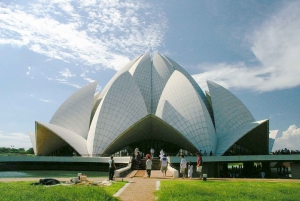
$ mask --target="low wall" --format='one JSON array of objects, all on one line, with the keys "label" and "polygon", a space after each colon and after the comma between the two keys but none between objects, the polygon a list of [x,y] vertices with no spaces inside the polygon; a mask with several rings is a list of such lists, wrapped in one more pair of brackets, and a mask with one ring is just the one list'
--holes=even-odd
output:
[{"label": "low wall", "polygon": [[290,164],[291,168],[291,172],[293,180],[294,179],[300,179],[300,163],[298,162],[296,163],[292,163]]},{"label": "low wall", "polygon": [[179,171],[174,168],[170,166],[170,163],[168,166],[168,171],[171,171],[172,173],[173,178],[179,178]]},{"label": "low wall", "polygon": [[[108,171],[108,165],[109,157],[56,157],[48,156],[50,157],[44,156],[0,156],[0,171],[6,171],[29,170],[76,170],[85,171],[83,170],[90,171]],[[128,166],[131,162],[131,157],[114,157],[114,160],[118,169],[121,169]]]},{"label": "low wall", "polygon": [[127,167],[122,168],[115,170],[115,175],[114,173],[115,178],[119,178],[126,177],[131,171],[132,161],[132,157],[130,157],[130,161]]}]

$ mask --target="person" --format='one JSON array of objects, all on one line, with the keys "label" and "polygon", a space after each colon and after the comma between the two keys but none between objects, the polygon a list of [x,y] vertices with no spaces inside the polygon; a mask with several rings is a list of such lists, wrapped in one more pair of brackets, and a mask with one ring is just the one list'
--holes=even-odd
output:
[{"label": "person", "polygon": [[192,178],[193,170],[193,166],[191,162],[188,162],[188,176],[191,180]]},{"label": "person", "polygon": [[209,156],[212,156],[213,154],[211,150]]},{"label": "person", "polygon": [[146,158],[145,156],[146,159],[150,158],[152,161],[152,158],[150,154],[146,154]]},{"label": "person", "polygon": [[139,153],[139,149],[137,147],[134,152],[135,158],[137,161]]},{"label": "person", "polygon": [[109,180],[113,180],[114,178],[114,173],[116,168],[113,158],[113,156],[111,156],[109,162],[108,161],[109,165]]},{"label": "person", "polygon": [[161,149],[160,154],[160,158],[162,158],[165,154],[163,150],[164,149]]},{"label": "person", "polygon": [[154,156],[154,152],[155,152],[153,148],[151,146],[150,152],[152,159]]},{"label": "person", "polygon": [[146,169],[148,177],[150,177],[151,176],[152,162],[150,155],[148,157],[147,155],[146,168]]},{"label": "person", "polygon": [[168,164],[168,160],[165,154],[160,158],[161,164],[161,170],[163,174],[163,177],[166,176],[167,168]]},{"label": "person", "polygon": [[187,165],[187,162],[185,158],[184,159],[184,155],[179,156],[181,157],[180,168],[180,174],[181,172],[183,176],[182,179],[186,178],[185,170]]},{"label": "person", "polygon": [[198,152],[197,155],[198,156],[197,161],[197,167],[196,165],[197,169],[197,173],[198,171],[200,175],[199,179],[203,178],[202,177],[202,172],[201,174],[202,170],[203,162],[201,154]]}]

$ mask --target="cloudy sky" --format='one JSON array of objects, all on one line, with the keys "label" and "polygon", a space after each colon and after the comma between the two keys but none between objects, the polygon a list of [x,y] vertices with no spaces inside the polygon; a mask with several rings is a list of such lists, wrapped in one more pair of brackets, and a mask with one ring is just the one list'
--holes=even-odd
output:
[{"label": "cloudy sky", "polygon": [[88,0],[33,0],[29,1],[1,0],[0,5],[0,147],[32,148],[27,132],[35,130],[35,121],[48,122],[61,104],[73,93],[81,87],[95,80],[99,82],[97,90],[101,91],[113,75],[129,61],[135,57],[146,52],[158,52],[170,57],[191,73],[203,90],[207,90],[206,80],[211,80],[227,88],[243,102],[253,114],[256,120],[270,119],[270,130],[279,130],[273,150],[284,148],[300,150],[300,1],[257,0],[235,1],[228,0],[222,1],[207,0],[199,1],[154,0],[150,1]]}]

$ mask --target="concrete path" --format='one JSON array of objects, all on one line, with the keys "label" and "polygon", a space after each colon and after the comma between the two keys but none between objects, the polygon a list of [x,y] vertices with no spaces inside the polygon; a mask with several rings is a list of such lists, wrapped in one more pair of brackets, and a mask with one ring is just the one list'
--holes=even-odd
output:
[{"label": "concrete path", "polygon": [[119,200],[126,201],[130,201],[134,200],[139,201],[139,200],[143,201],[145,200],[150,201],[155,200],[155,191],[158,190],[159,185],[161,180],[166,179],[173,179],[172,175],[171,174],[167,172],[167,176],[166,177],[162,177],[162,172],[158,170],[152,170],[151,173],[151,177],[147,177],[146,171],[144,170],[140,170],[138,171],[133,171],[124,179],[127,180],[128,178],[129,185],[125,186],[124,189],[120,189],[121,193],[116,193],[115,195],[121,199]]}]

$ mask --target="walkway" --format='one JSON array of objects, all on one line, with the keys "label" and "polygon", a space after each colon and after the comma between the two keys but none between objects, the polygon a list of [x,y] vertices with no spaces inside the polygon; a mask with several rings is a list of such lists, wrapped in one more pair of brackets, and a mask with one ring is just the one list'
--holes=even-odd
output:
[{"label": "walkway", "polygon": [[159,170],[152,170],[151,173],[151,178],[147,177],[145,170],[140,170],[138,171],[132,171],[125,179],[130,183],[123,189],[122,189],[120,194],[118,193],[114,194],[116,195],[123,201],[130,201],[134,200],[138,201],[141,200],[154,201],[155,197],[154,193],[159,182],[164,179],[173,179],[172,175],[170,175],[170,172],[167,172],[167,176],[166,177],[162,177],[162,172]]}]

